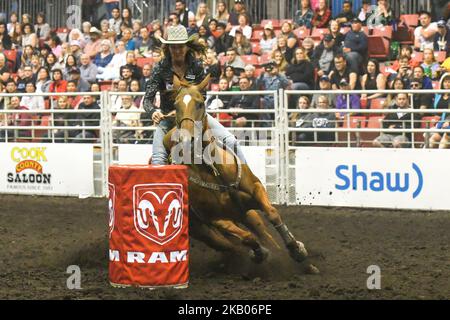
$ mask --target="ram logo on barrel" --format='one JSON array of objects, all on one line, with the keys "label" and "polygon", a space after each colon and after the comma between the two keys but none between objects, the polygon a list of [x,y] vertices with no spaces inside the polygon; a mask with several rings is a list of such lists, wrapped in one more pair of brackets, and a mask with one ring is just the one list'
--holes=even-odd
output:
[{"label": "ram logo on barrel", "polygon": [[179,184],[154,184],[138,185],[134,187],[134,197],[133,201],[134,211],[134,221],[136,229],[141,235],[158,244],[163,245],[175,238],[181,230],[183,223],[183,187]]}]

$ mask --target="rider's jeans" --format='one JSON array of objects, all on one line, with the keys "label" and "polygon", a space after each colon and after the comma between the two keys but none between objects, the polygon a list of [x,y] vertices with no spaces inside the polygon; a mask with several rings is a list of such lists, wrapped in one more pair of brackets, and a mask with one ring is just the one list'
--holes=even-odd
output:
[{"label": "rider's jeans", "polygon": [[[164,147],[163,142],[164,137],[168,131],[170,131],[174,125],[174,121],[166,119],[161,121],[157,127],[154,134],[153,144],[152,159],[152,164],[157,165],[166,165],[168,162],[168,155]],[[227,147],[233,150],[243,163],[245,162],[245,158],[240,147],[238,142],[234,135],[229,132],[215,119],[208,114],[207,116],[209,128],[210,128],[214,137],[221,141],[225,143]]]}]

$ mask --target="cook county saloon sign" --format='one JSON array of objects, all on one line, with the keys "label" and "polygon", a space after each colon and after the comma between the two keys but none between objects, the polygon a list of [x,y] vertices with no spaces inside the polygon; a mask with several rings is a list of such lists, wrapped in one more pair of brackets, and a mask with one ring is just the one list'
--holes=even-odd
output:
[{"label": "cook county saloon sign", "polygon": [[14,146],[9,155],[15,166],[7,174],[8,188],[15,189],[20,189],[37,190],[41,189],[52,190],[52,174],[45,171],[44,167],[48,160],[46,153],[46,147],[34,147],[30,148]]},{"label": "cook county saloon sign", "polygon": [[0,192],[22,194],[78,196],[90,196],[94,194],[93,177],[93,150],[91,146],[83,145],[45,144],[40,143],[20,144],[0,143]]}]

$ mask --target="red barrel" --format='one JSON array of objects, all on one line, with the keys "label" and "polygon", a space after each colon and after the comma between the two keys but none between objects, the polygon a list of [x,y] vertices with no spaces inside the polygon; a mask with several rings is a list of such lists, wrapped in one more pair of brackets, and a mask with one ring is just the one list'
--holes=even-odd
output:
[{"label": "red barrel", "polygon": [[173,287],[182,288],[188,286],[189,276],[188,195],[188,174],[187,167],[174,165],[166,166],[147,166],[111,166],[109,170],[109,274],[110,283],[114,286],[133,286],[154,288],[161,287]]}]

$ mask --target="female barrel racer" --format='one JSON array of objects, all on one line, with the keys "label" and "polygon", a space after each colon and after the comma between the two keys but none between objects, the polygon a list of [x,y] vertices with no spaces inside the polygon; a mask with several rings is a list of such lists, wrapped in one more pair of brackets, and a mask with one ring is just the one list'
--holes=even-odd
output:
[{"label": "female barrel racer", "polygon": [[[152,164],[160,165],[164,165],[168,163],[168,154],[163,144],[163,139],[166,133],[172,129],[175,125],[174,117],[175,113],[173,102],[164,92],[173,89],[173,79],[175,74],[180,79],[191,84],[196,84],[201,82],[206,76],[201,61],[196,58],[196,54],[202,54],[205,48],[197,43],[193,37],[189,38],[186,28],[181,25],[177,26],[170,26],[168,29],[167,40],[160,38],[161,42],[165,45],[164,49],[165,55],[164,59],[155,65],[151,77],[146,86],[146,91],[143,104],[146,111],[157,126],[154,136],[153,143]],[[212,132],[218,140],[222,141],[228,148],[235,151],[238,157],[245,162],[243,154],[235,137],[222,126],[219,122],[208,114],[208,124]],[[160,93],[160,98],[161,102],[160,109],[156,108],[153,103],[155,97],[158,90]]]}]

